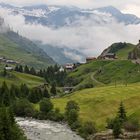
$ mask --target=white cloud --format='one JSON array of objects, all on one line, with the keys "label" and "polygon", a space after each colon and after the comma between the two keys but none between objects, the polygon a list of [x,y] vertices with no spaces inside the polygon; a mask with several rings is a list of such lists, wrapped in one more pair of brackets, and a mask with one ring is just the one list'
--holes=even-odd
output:
[{"label": "white cloud", "polygon": [[[101,22],[101,24],[94,23],[93,17],[90,18],[87,20],[83,19],[79,19],[80,26],[63,27],[58,29],[54,29],[40,25],[30,24],[25,24],[25,21],[23,16],[17,16],[9,15],[7,11],[0,9],[1,13],[1,15],[5,17],[5,21],[10,24],[10,25],[14,30],[19,32],[22,35],[31,39],[37,40],[41,40],[45,43],[51,44],[60,47],[64,46],[76,49],[80,51],[88,56],[96,56],[100,54],[103,50],[104,49],[113,43],[122,41],[123,42],[137,43],[139,39],[140,35],[140,25],[132,25],[126,26],[123,24],[118,23],[108,15],[102,15],[100,18],[99,12],[97,17],[94,17],[95,18]],[[105,24],[101,20],[105,20],[109,23]],[[80,59],[78,55],[76,59]]]}]

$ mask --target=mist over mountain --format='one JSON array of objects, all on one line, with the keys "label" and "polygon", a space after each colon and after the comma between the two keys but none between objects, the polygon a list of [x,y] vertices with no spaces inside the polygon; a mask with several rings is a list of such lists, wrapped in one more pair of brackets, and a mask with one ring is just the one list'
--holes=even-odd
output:
[{"label": "mist over mountain", "polygon": [[[107,14],[106,16],[110,16],[107,18],[111,18],[111,17],[115,19],[119,22],[126,24],[126,25],[131,24],[138,24],[140,23],[140,19],[134,15],[130,14],[124,14],[120,11],[114,7],[112,6],[105,7],[101,8],[93,9],[81,9],[76,7],[70,6],[65,6],[47,5],[40,5],[21,7],[15,7],[8,4],[0,3],[0,7],[8,9],[11,13],[11,14],[18,15],[22,15],[25,17],[25,21],[28,23],[35,24],[40,24],[45,26],[49,26],[53,28],[58,28],[64,26],[70,26],[75,23],[75,21],[80,19],[81,18],[87,19],[90,17],[97,17],[99,13],[102,14],[102,18]],[[93,22],[95,22],[99,24],[99,22],[97,18],[93,18]],[[105,24],[107,21],[104,20]]]},{"label": "mist over mountain", "polygon": [[38,40],[50,47],[44,47],[44,50],[50,52],[49,55],[54,57],[52,52],[57,52],[58,50],[61,52],[58,59],[58,55],[54,59],[58,62],[62,61],[62,55],[65,60],[69,60],[61,63],[72,61],[78,62],[79,60],[81,63],[86,56],[97,56],[106,48],[111,44],[115,42],[131,42],[135,44],[139,38],[140,31],[138,30],[140,27],[140,20],[137,16],[130,14],[124,14],[119,10],[112,6],[103,7],[94,9],[83,9],[72,6],[45,5],[38,5],[26,6],[22,7],[12,6],[8,4],[0,3],[0,13],[5,19],[12,29],[22,35],[32,40]]}]

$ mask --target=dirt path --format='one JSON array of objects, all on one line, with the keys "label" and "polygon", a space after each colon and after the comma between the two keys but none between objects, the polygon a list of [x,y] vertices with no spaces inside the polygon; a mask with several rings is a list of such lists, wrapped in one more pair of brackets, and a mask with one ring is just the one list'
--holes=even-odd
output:
[{"label": "dirt path", "polygon": [[105,84],[99,81],[94,77],[96,73],[97,72],[95,72],[90,75],[92,76],[90,76],[92,80],[96,83],[101,86],[104,86]]}]

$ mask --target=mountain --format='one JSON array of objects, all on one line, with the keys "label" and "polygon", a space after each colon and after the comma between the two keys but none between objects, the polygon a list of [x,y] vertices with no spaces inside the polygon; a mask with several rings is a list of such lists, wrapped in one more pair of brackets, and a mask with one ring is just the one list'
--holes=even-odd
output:
[{"label": "mountain", "polygon": [[[70,6],[65,6],[47,5],[40,5],[21,7],[15,7],[7,4],[1,3],[0,2],[0,7],[7,9],[9,10],[7,11],[11,11],[11,14],[19,15],[23,15],[25,17],[26,23],[39,24],[43,24],[41,25],[48,26],[53,28],[57,28],[65,26],[71,26],[74,24],[79,24],[75,21],[77,21],[80,19],[89,19],[89,17],[92,17],[93,22],[98,23],[99,25],[100,21],[98,20],[102,20],[104,16],[107,20],[103,20],[103,22],[107,22],[111,20],[109,19],[112,18],[116,20],[121,23],[123,23],[127,25],[132,24],[139,24],[140,22],[140,18],[136,17],[135,15],[129,14],[125,14],[120,11],[117,9],[111,6],[101,8],[91,9],[81,9],[76,7]],[[97,18],[102,17],[99,19]]]},{"label": "mountain", "polygon": [[119,42],[120,43],[115,43],[113,44],[109,47],[103,51],[99,57],[99,58],[107,54],[108,53],[115,53],[117,58],[120,59],[128,59],[128,55],[135,47],[135,45],[129,43],[125,43]]},{"label": "mountain", "polygon": [[39,41],[34,42],[36,43],[38,47],[42,49],[52,58],[53,58],[53,60],[59,64],[73,63],[80,62],[84,62],[85,60],[85,55],[76,50],[64,47],[62,48],[59,47],[46,44],[43,44]]},{"label": "mountain", "polygon": [[[26,38],[23,37],[19,35],[19,34],[12,31],[8,29],[6,29],[5,32],[0,32],[0,57],[3,57],[9,60],[10,59],[11,59],[20,63],[21,64],[25,64],[31,66],[33,66],[37,68],[44,68],[48,66],[49,65],[55,64],[55,63],[52,58],[47,55],[42,49],[38,48],[36,44]],[[0,25],[0,29],[3,29],[3,24],[1,27]]]}]

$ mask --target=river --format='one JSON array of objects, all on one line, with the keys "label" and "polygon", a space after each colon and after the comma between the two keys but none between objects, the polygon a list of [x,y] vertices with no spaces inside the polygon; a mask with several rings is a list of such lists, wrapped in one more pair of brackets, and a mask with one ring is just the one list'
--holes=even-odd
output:
[{"label": "river", "polygon": [[19,124],[19,125],[23,130],[28,139],[29,140],[84,140],[79,136],[74,133],[76,132],[71,131],[68,127],[67,125],[54,122],[50,121],[38,120],[26,118],[16,118],[17,124]]}]

